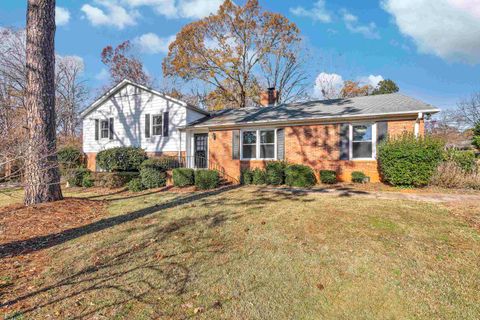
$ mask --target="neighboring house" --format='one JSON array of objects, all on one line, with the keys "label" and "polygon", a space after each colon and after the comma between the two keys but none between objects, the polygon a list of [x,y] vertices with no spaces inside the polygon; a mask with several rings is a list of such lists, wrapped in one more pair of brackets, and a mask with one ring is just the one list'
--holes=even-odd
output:
[{"label": "neighboring house", "polygon": [[[281,160],[310,166],[317,172],[322,169],[336,170],[340,180],[349,181],[352,171],[362,171],[374,181],[380,180],[376,155],[378,143],[389,135],[395,135],[407,132],[417,135],[424,135],[424,118],[440,110],[429,105],[398,93],[343,99],[312,101],[302,103],[275,105],[275,91],[271,91],[266,106],[218,111],[211,114],[149,89],[125,80],[83,112],[84,151],[88,156],[90,169],[95,169],[94,155],[102,149],[122,145],[140,146],[152,154],[176,154],[186,159],[187,167],[210,167],[220,170],[228,177],[238,179],[242,169],[264,167],[268,161]],[[163,115],[163,119],[168,119],[161,130],[153,125],[159,125],[159,120],[151,115]],[[107,125],[112,117],[113,127]],[[153,130],[160,135],[152,136]]]}]

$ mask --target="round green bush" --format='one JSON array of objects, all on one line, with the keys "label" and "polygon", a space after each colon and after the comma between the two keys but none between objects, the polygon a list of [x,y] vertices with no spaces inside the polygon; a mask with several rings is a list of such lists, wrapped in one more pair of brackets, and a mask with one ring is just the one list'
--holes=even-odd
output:
[{"label": "round green bush", "polygon": [[243,169],[241,173],[241,183],[244,185],[251,185],[253,180],[253,174],[252,170],[248,169]]},{"label": "round green bush", "polygon": [[351,178],[352,182],[357,183],[363,183],[367,181],[369,177],[362,172],[360,171],[355,171],[351,173]]},{"label": "round green bush", "polygon": [[145,168],[141,169],[140,174],[140,178],[142,182],[143,185],[148,189],[157,188],[166,186],[166,172],[151,168],[146,167],[148,168]]},{"label": "round green bush", "polygon": [[87,173],[89,174],[84,174],[82,181],[82,187],[86,188],[90,188],[94,186],[94,181],[90,172]]},{"label": "round green bush", "polygon": [[142,182],[140,178],[134,178],[136,179],[132,179],[127,185],[128,190],[132,192],[140,192],[146,189]]},{"label": "round green bush", "polygon": [[337,178],[336,171],[332,170],[320,170],[320,181],[325,184],[333,184],[337,183]]},{"label": "round green bush", "polygon": [[203,190],[207,190],[216,188],[219,184],[219,175],[217,171],[213,170],[197,170],[195,173],[195,185],[198,189]]},{"label": "round green bush", "polygon": [[257,168],[252,171],[252,184],[257,185],[265,185],[267,182],[267,178],[266,171],[258,168]]},{"label": "round green bush", "polygon": [[132,180],[139,177],[139,172],[96,172],[95,175],[95,185],[102,187],[113,189],[118,188],[124,187],[126,185]]},{"label": "round green bush", "polygon": [[185,168],[176,168],[178,169],[173,169],[173,182],[175,187],[184,187],[191,186],[195,184],[195,172],[193,169]]},{"label": "round green bush", "polygon": [[147,158],[146,153],[141,148],[131,147],[116,147],[99,152],[96,157],[96,162],[99,167],[107,171],[111,172],[134,171],[139,171],[141,165]]},{"label": "round green bush", "polygon": [[267,184],[272,185],[281,185],[285,183],[285,171],[287,164],[284,162],[280,161],[277,161],[273,162],[268,162],[266,165],[266,170]]},{"label": "round green bush", "polygon": [[316,184],[316,179],[313,171],[310,167],[303,165],[293,164],[295,165],[288,165],[285,170],[285,182],[288,186],[297,187],[311,187]]},{"label": "round green bush", "polygon": [[444,154],[444,161],[456,163],[464,172],[470,173],[474,171],[476,167],[476,159],[475,152],[468,150],[467,151],[452,149],[447,149]]},{"label": "round green bush", "polygon": [[57,153],[58,161],[62,170],[70,168],[74,168],[79,167],[82,165],[83,159],[83,154],[81,150],[75,147],[71,146],[69,146],[59,149]]},{"label": "round green bush", "polygon": [[381,174],[384,181],[393,185],[402,186],[424,186],[428,184],[437,167],[443,158],[443,143],[439,140],[429,137],[419,137],[417,138],[410,134],[406,134],[394,138],[388,139],[379,145],[378,156]]}]

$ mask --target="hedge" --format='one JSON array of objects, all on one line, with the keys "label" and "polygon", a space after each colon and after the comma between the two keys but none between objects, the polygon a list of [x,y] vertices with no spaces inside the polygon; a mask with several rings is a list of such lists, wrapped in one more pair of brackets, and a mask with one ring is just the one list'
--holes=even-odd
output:
[{"label": "hedge", "polygon": [[290,186],[297,187],[310,187],[316,184],[316,179],[313,171],[310,167],[303,165],[293,164],[295,165],[288,165],[285,170],[285,183]]},{"label": "hedge", "polygon": [[362,172],[360,171],[355,171],[351,173],[351,178],[352,182],[357,183],[363,183],[368,181],[369,177]]},{"label": "hedge", "polygon": [[[81,167],[75,169],[71,169],[68,174],[70,176],[67,178],[68,184],[72,187],[80,187],[82,186],[87,187],[91,187],[90,182],[89,184],[88,180],[91,180],[93,185],[93,180],[92,181],[91,175],[91,173],[87,168]],[[84,182],[85,180],[85,184],[84,186]]]},{"label": "hedge", "polygon": [[219,175],[217,171],[213,170],[197,170],[195,173],[195,185],[198,189],[203,190],[213,189],[219,186]]},{"label": "hedge", "polygon": [[137,171],[140,169],[140,165],[147,159],[146,153],[140,148],[132,147],[116,147],[99,152],[96,157],[96,162],[99,167],[107,171],[112,172],[124,172]]},{"label": "hedge", "polygon": [[333,184],[337,183],[337,178],[336,171],[330,170],[320,170],[320,181],[325,184]]},{"label": "hedge", "polygon": [[285,182],[285,171],[287,164],[284,162],[280,161],[277,161],[273,162],[268,162],[266,165],[266,174],[267,184],[272,185],[283,185]]},{"label": "hedge", "polygon": [[388,139],[379,145],[378,157],[381,173],[384,181],[393,185],[406,186],[424,186],[428,184],[437,167],[443,158],[443,144],[440,140],[430,137],[415,137],[411,134],[405,134],[400,136]]},{"label": "hedge", "polygon": [[124,187],[126,185],[132,180],[139,177],[139,172],[98,172],[94,174],[95,185],[100,187],[111,188],[111,189]]},{"label": "hedge", "polygon": [[62,171],[66,169],[72,168],[76,168],[81,166],[83,162],[83,154],[81,150],[75,147],[71,146],[67,146],[58,150],[57,155],[59,164]]},{"label": "hedge", "polygon": [[252,171],[252,184],[257,185],[265,185],[267,182],[267,178],[266,171],[258,168],[257,168]]},{"label": "hedge", "polygon": [[173,182],[175,187],[184,187],[191,186],[195,184],[195,172],[193,169],[185,168],[178,168],[173,170]]},{"label": "hedge", "polygon": [[132,192],[140,192],[146,189],[142,182],[140,178],[134,178],[136,179],[132,179],[127,185],[128,190]]}]

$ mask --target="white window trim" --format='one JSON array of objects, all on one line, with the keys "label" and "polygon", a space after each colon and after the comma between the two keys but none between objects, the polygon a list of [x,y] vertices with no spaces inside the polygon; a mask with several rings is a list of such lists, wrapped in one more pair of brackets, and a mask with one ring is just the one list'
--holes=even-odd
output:
[{"label": "white window trim", "polygon": [[[377,138],[377,123],[361,122],[357,123],[350,123],[349,126],[349,159],[352,161],[376,160]],[[358,125],[371,125],[372,127],[372,157],[362,158],[353,158],[353,126],[357,126]]]},{"label": "white window trim", "polygon": [[[108,118],[106,119],[102,119],[98,120],[101,122],[99,124],[100,128],[99,136],[99,140],[109,140],[110,136],[110,119]],[[102,136],[102,131],[103,131],[102,127],[102,123],[103,123],[106,122],[107,124],[107,136],[105,137]]]},{"label": "white window trim", "polygon": [[[257,160],[266,161],[273,161],[277,160],[278,157],[277,152],[277,128],[248,128],[244,129],[241,129],[240,136],[240,160],[245,161]],[[260,131],[271,131],[273,130],[274,132],[274,158],[260,158]],[[250,131],[255,131],[257,139],[256,140],[256,158],[244,158],[243,155],[243,134],[244,132],[248,132]]]},{"label": "white window trim", "polygon": [[[163,135],[164,127],[163,129],[164,124],[163,113],[159,113],[161,114],[151,114],[150,117],[150,127],[151,137],[163,137]],[[161,134],[159,135],[154,134],[154,120],[153,122],[154,117],[159,117],[157,116],[161,117],[162,121],[161,122]]]}]

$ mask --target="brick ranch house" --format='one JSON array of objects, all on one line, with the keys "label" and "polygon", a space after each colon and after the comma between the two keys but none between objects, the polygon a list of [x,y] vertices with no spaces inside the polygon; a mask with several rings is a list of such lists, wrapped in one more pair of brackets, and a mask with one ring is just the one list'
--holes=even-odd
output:
[{"label": "brick ranch house", "polygon": [[98,151],[119,146],[130,146],[141,147],[151,156],[169,155],[184,158],[187,166],[193,168],[214,168],[223,172],[226,176],[238,181],[242,168],[263,168],[268,161],[279,160],[311,166],[317,174],[322,169],[335,170],[340,181],[350,181],[352,171],[362,171],[370,177],[372,182],[380,181],[376,152],[378,143],[387,137],[409,132],[418,135],[424,135],[424,118],[440,111],[425,103],[398,93],[343,99],[327,100],[275,105],[275,93],[272,89],[262,100],[265,106],[224,110],[211,113],[125,79],[96,101],[81,114],[83,122],[83,150],[87,156],[88,169],[97,170],[95,158]]}]

